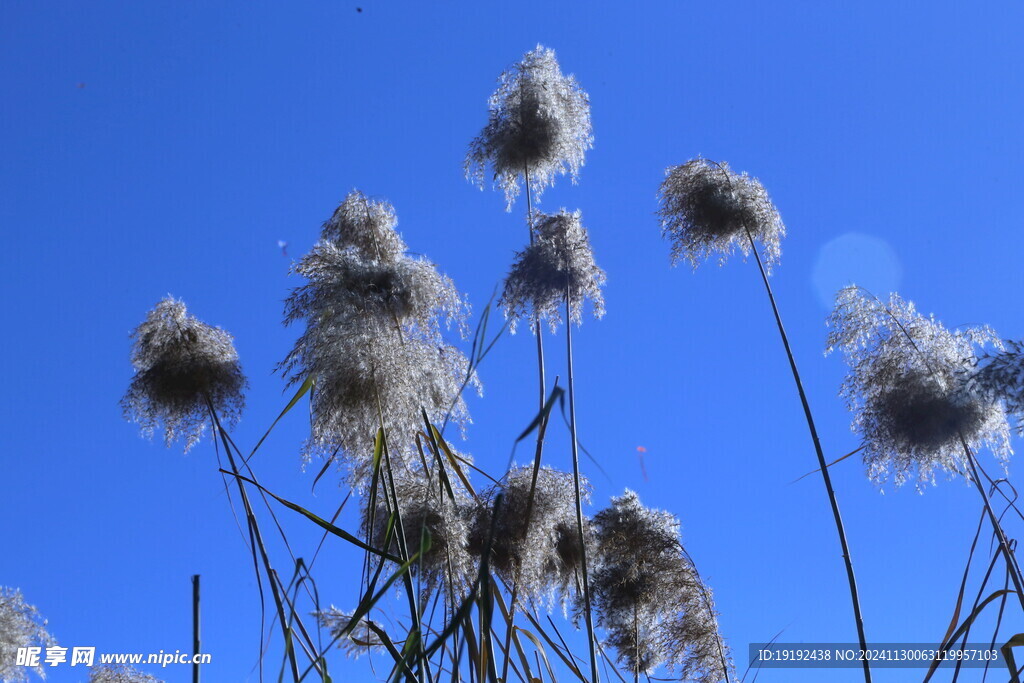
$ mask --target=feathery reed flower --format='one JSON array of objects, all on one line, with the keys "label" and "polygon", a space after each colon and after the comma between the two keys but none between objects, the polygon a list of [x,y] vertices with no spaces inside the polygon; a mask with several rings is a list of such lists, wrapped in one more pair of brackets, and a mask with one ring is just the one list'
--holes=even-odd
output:
[{"label": "feathery reed flower", "polygon": [[321,234],[322,240],[331,242],[341,249],[353,248],[363,257],[388,262],[396,260],[406,251],[407,247],[395,229],[397,220],[393,206],[385,201],[374,201],[358,190],[352,190],[338,207],[330,219],[323,224]]},{"label": "feathery reed flower", "polygon": [[469,422],[468,410],[459,394],[464,380],[469,373],[468,361],[458,350],[445,344],[435,345],[413,338],[400,338],[389,330],[367,325],[360,328],[355,320],[346,320],[299,339],[312,344],[297,355],[295,379],[311,375],[317,378],[312,400],[313,429],[304,455],[329,454],[340,448],[346,456],[351,485],[361,488],[369,483],[375,436],[383,420],[390,456],[413,468],[416,458],[414,443],[416,432],[423,428],[421,408],[432,422],[440,422],[449,412],[453,421],[462,426]]},{"label": "feathery reed flower", "polygon": [[449,326],[453,321],[462,329],[466,314],[466,303],[449,278],[437,272],[436,266],[426,259],[401,256],[389,261],[378,260],[351,248],[342,248],[334,241],[322,240],[294,266],[292,272],[307,279],[307,284],[295,288],[286,302],[285,323],[289,324],[305,318],[308,330],[335,325],[342,320],[355,324],[359,319],[384,328],[389,327],[415,337],[432,338],[440,334],[440,322],[442,317]]},{"label": "feathery reed flower", "polygon": [[517,320],[526,316],[532,324],[547,318],[552,332],[562,320],[561,309],[568,293],[571,299],[570,316],[572,322],[580,324],[584,299],[592,301],[594,316],[600,318],[604,313],[604,303],[601,288],[606,280],[605,272],[596,265],[588,234],[582,225],[580,211],[570,213],[564,210],[556,214],[538,214],[534,225],[535,239],[526,249],[516,254],[516,259],[506,280],[503,293],[499,303],[510,320],[510,328],[514,333]]},{"label": "feathery reed flower", "polygon": [[326,610],[316,613],[320,625],[328,629],[332,637],[338,639],[338,647],[344,651],[348,657],[354,659],[364,654],[385,649],[384,645],[378,634],[372,630],[366,617],[362,617],[348,633],[343,632],[351,620],[353,613],[344,611],[332,606]]},{"label": "feathery reed flower", "polygon": [[[533,476],[533,466],[511,468],[502,481],[487,492],[485,504],[478,507],[470,534],[469,548],[478,558],[486,549],[490,538],[490,566],[508,585],[518,585],[520,594],[537,601],[549,601],[559,597],[564,603],[575,586],[583,563],[574,504],[575,486],[572,474],[555,470],[546,466],[540,467],[531,509],[529,500]],[[589,485],[584,479],[585,495],[589,500]],[[495,509],[495,499],[502,494],[501,504]],[[590,531],[584,528],[585,543]]]},{"label": "feathery reed flower", "polygon": [[222,423],[233,424],[239,420],[244,406],[243,390],[248,383],[241,369],[231,335],[219,328],[212,327],[187,314],[185,304],[168,296],[157,304],[132,334],[133,342],[131,360],[136,372],[121,403],[126,418],[139,424],[144,435],[151,438],[158,424],[162,424],[167,445],[177,438],[184,438],[186,452],[198,441],[211,418],[209,406],[212,405]]},{"label": "feathery reed flower", "polygon": [[768,270],[779,260],[781,239],[785,236],[785,227],[766,190],[756,178],[732,172],[727,163],[697,158],[667,170],[659,192],[661,204],[658,214],[661,220],[663,237],[671,239],[673,265],[684,257],[695,268],[714,253],[718,253],[720,266],[738,247],[745,258],[751,253],[748,236],[761,242],[764,248],[764,263]]},{"label": "feathery reed flower", "polygon": [[[839,508],[812,413],[769,278],[772,266],[779,262],[785,227],[777,210],[762,184],[745,173],[735,174],[724,161],[720,163],[698,157],[678,166],[668,168],[659,190],[662,236],[670,240],[672,265],[676,265],[684,257],[694,270],[716,251],[720,267],[738,248],[745,258],[753,253],[770,303],[798,393],[833,516],[847,575],[859,643],[862,648],[867,647],[852,559]],[[864,661],[863,667],[866,680],[870,680],[870,662]],[[763,246],[759,250],[755,241],[760,241]]]},{"label": "feathery reed flower", "polygon": [[[412,568],[424,581],[425,589],[429,591],[441,588],[453,602],[460,599],[477,574],[476,565],[467,548],[469,525],[466,512],[469,508],[470,500],[466,490],[452,483],[451,492],[435,477],[422,472],[412,473],[395,473],[395,496],[401,515],[405,545],[410,557],[420,551],[424,540],[429,540],[429,546]],[[369,506],[363,508],[362,523],[364,531],[368,531],[373,546],[399,557],[398,529],[396,520],[390,544],[385,547],[391,515],[390,496],[384,496],[382,489],[371,520]]]},{"label": "feathery reed flower", "polygon": [[463,327],[467,306],[450,279],[438,273],[435,266],[424,258],[412,258],[404,253],[405,246],[395,231],[395,210],[385,202],[371,202],[354,190],[325,225],[321,240],[292,270],[307,279],[307,284],[294,289],[285,305],[285,325],[304,320],[305,330],[280,366],[293,384],[315,377],[312,395],[313,430],[304,452],[307,459],[315,454],[331,456],[340,449],[348,466],[350,483],[360,489],[369,483],[375,435],[384,420],[390,454],[413,469],[416,458],[415,435],[422,427],[421,408],[431,421],[441,421],[448,414],[463,429],[470,419],[460,394],[466,380],[480,388],[465,356],[441,338],[441,320]]},{"label": "feathery reed flower", "polygon": [[16,664],[18,648],[39,647],[44,649],[57,643],[47,630],[47,622],[40,615],[35,607],[26,603],[20,590],[0,586],[0,680],[18,683],[29,680],[27,674],[30,670],[45,679],[45,672],[42,666],[28,667]]},{"label": "feathery reed flower", "polygon": [[970,382],[990,398],[1003,401],[1006,410],[1015,417],[1018,432],[1024,432],[1024,342],[1008,340],[1003,343],[1005,348],[995,354],[986,354],[979,359],[977,371]]},{"label": "feathery reed flower", "polygon": [[479,136],[472,141],[465,163],[466,176],[483,187],[486,166],[492,167],[494,181],[505,191],[508,210],[520,192],[520,178],[525,177],[531,190],[539,197],[544,188],[553,185],[555,175],[568,172],[575,183],[586,151],[593,146],[588,96],[580,87],[573,76],[563,76],[553,50],[539,46],[525,54],[521,61],[501,74],[498,87],[489,100],[489,121]]},{"label": "feathery reed flower", "polygon": [[599,625],[608,633],[608,641],[617,651],[619,659],[632,672],[648,674],[661,663],[681,674],[682,679],[711,683],[723,680],[729,663],[727,648],[721,638],[709,587],[701,579],[679,540],[679,521],[669,513],[644,507],[634,492],[627,490],[622,496],[613,498],[611,506],[597,513],[592,520],[596,547],[595,563],[590,584]]},{"label": "feathery reed flower", "polygon": [[110,664],[101,664],[90,669],[89,683],[163,683],[153,676],[126,665]]},{"label": "feathery reed flower", "polygon": [[989,327],[948,330],[931,316],[927,318],[917,312],[913,304],[892,293],[887,305],[856,287],[846,287],[837,294],[836,305],[827,322],[831,329],[826,352],[841,349],[851,369],[840,390],[854,414],[853,429],[860,434],[865,444],[864,459],[870,479],[880,484],[892,473],[897,487],[915,474],[919,486],[934,479],[935,470],[961,472],[966,463],[963,441],[973,450],[985,445],[1004,466],[1011,452],[1007,419],[1001,402],[977,389],[970,380],[977,361],[975,347],[1001,343]]}]

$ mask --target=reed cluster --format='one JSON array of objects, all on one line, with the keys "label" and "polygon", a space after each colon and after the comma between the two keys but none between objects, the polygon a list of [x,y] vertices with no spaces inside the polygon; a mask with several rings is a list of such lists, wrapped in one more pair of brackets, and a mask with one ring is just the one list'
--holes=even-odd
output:
[{"label": "reed cluster", "polygon": [[[576,181],[593,142],[588,96],[573,76],[564,76],[552,50],[538,46],[503,73],[489,102],[487,123],[470,145],[464,168],[469,179],[482,186],[488,171],[510,207],[525,187],[528,242],[514,257],[497,303],[511,331],[525,319],[536,339],[540,401],[522,417],[536,443],[531,461],[488,472],[494,462],[457,451],[444,434],[451,422],[466,436],[470,418],[464,391],[481,387],[477,368],[501,335],[487,337],[485,308],[468,354],[459,348],[469,331],[469,301],[434,263],[409,251],[391,203],[353,189],[320,228],[319,242],[292,267],[298,283],[285,302],[284,323],[302,329],[278,369],[297,393],[278,419],[308,393],[311,431],[300,452],[305,461],[340,466],[342,483],[360,501],[359,528],[350,531],[270,492],[257,478],[249,455],[240,451],[228,433],[241,416],[247,384],[231,336],[188,315],[183,302],[160,300],[133,334],[133,378],[121,405],[149,437],[161,429],[167,442],[181,437],[189,449],[209,427],[229,464],[222,471],[239,490],[258,578],[274,601],[274,619],[286,642],[282,677],[329,680],[328,657],[335,645],[350,655],[385,659],[388,680],[537,681],[569,677],[597,683],[609,666],[630,677],[670,675],[702,683],[734,680],[737,674],[710,588],[681,539],[681,521],[668,512],[647,507],[629,489],[595,511],[590,483],[581,470],[575,384],[574,337],[588,305],[597,319],[605,313],[603,290],[607,282],[579,210],[542,214],[532,204],[562,174]],[[964,477],[978,489],[1001,557],[1024,605],[1024,587],[1013,547],[989,498],[1007,493],[983,469],[975,455],[986,450],[1004,467],[1010,456],[1010,419],[1024,411],[1024,348],[984,327],[949,330],[894,293],[886,303],[853,286],[839,292],[829,324],[827,349],[841,351],[850,367],[841,391],[852,413],[869,480],[932,483],[937,472]],[[852,629],[863,648],[869,644],[851,548],[811,408],[769,276],[779,263],[786,227],[762,182],[723,163],[699,157],[666,169],[656,214],[673,263],[725,262],[737,251],[756,262],[794,381],[835,526],[852,606]],[[296,560],[292,582],[284,581],[262,531],[277,505],[284,505],[335,538],[356,547],[363,558],[358,595],[346,596],[348,607],[301,608],[298,597],[313,598],[311,567]],[[0,655],[17,643],[50,638],[18,593],[0,594]],[[542,325],[565,335],[566,387],[548,383]],[[567,418],[570,470],[554,469],[546,437],[558,409]],[[565,641],[551,616],[560,610],[582,634],[579,654]],[[94,673],[95,681],[151,680],[112,670]],[[275,531],[288,546],[288,535],[273,515]],[[871,683],[871,665],[865,660],[862,677]]]}]

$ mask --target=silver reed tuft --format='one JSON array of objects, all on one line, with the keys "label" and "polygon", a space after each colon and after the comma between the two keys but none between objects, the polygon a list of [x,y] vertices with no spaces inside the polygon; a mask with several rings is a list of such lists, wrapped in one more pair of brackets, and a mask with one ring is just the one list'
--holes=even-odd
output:
[{"label": "silver reed tuft", "polygon": [[986,327],[948,330],[933,318],[918,314],[913,304],[892,293],[887,305],[856,287],[846,287],[838,293],[834,310],[829,319],[828,352],[841,349],[851,369],[840,389],[854,415],[853,428],[863,439],[869,478],[880,484],[891,474],[898,486],[913,476],[920,485],[934,481],[935,471],[962,472],[966,464],[963,442],[975,449],[985,445],[1004,465],[1011,453],[1007,418],[1001,402],[969,381],[977,362],[975,347],[1000,343],[992,330]]},{"label": "silver reed tuft", "polygon": [[467,306],[450,279],[438,273],[431,261],[406,255],[404,243],[395,231],[396,219],[391,205],[371,200],[354,190],[324,226],[321,240],[292,270],[308,282],[292,291],[285,305],[285,324],[305,321],[305,330],[280,366],[293,384],[315,378],[312,396],[312,435],[305,448],[305,456],[322,455],[332,457],[340,450],[348,468],[350,483],[361,488],[369,483],[375,435],[383,422],[391,456],[411,470],[418,466],[415,448],[415,433],[423,427],[421,409],[431,421],[441,421],[449,414],[463,428],[470,420],[460,392],[467,377],[479,387],[464,355],[442,339],[441,321],[458,323],[461,332]]},{"label": "silver reed tuft", "polygon": [[489,120],[480,135],[472,141],[465,162],[466,176],[483,188],[486,167],[492,168],[494,181],[504,191],[509,209],[520,191],[522,177],[538,198],[544,189],[552,185],[556,175],[568,172],[575,183],[586,152],[593,144],[588,97],[572,76],[563,76],[553,51],[539,46],[525,55],[521,61],[501,74],[498,87],[489,100]]},{"label": "silver reed tuft", "polygon": [[29,681],[27,673],[32,672],[45,679],[45,671],[42,666],[29,667],[16,664],[18,649],[28,647],[46,648],[57,643],[47,630],[47,623],[34,606],[27,604],[19,590],[0,586],[0,680],[20,683]]},{"label": "silver reed tuft", "polygon": [[661,204],[658,214],[661,219],[663,237],[671,240],[673,264],[684,258],[695,268],[713,254],[718,253],[720,265],[738,248],[746,258],[750,252],[750,238],[762,242],[765,265],[769,269],[779,261],[781,240],[785,235],[785,227],[767,192],[758,180],[747,175],[733,173],[726,164],[698,158],[668,169],[659,192]]},{"label": "silver reed tuft", "polygon": [[161,423],[167,444],[180,437],[184,439],[186,452],[196,443],[211,420],[210,405],[217,413],[218,419],[229,425],[237,423],[244,407],[243,391],[247,385],[230,335],[222,329],[210,326],[187,314],[184,303],[169,297],[159,302],[132,334],[133,344],[131,360],[136,372],[121,403],[126,418],[139,424],[144,435],[150,438]]},{"label": "silver reed tuft", "polygon": [[546,318],[553,332],[562,319],[562,309],[569,295],[571,322],[580,323],[584,299],[590,299],[596,317],[600,318],[604,313],[604,302],[601,289],[606,279],[605,272],[596,265],[588,234],[582,225],[580,211],[570,213],[564,210],[552,215],[537,214],[534,225],[535,239],[528,247],[518,254],[505,283],[504,290],[499,303],[510,320],[510,327],[514,332],[516,322],[525,316],[532,324]]},{"label": "silver reed tuft", "polygon": [[[481,556],[491,539],[489,561],[492,570],[510,586],[518,585],[520,595],[542,603],[558,599],[566,603],[577,585],[582,564],[582,549],[579,545],[575,505],[575,486],[572,474],[545,467],[540,467],[531,507],[530,492],[533,475],[533,466],[512,468],[501,482],[488,491],[484,504],[479,506],[471,531],[469,546],[474,555]],[[499,493],[502,497],[500,505],[494,506]],[[584,481],[583,486],[589,491],[589,485]]]},{"label": "silver reed tuft", "polygon": [[[430,544],[412,568],[413,573],[423,579],[423,586],[426,591],[442,590],[452,604],[457,604],[477,575],[477,564],[468,551],[469,523],[467,512],[470,508],[470,496],[457,482],[446,488],[436,477],[428,478],[425,473],[405,474],[396,473],[394,498],[397,498],[404,532],[404,541],[410,557],[421,550],[424,540]],[[390,543],[384,548],[392,513],[390,506],[391,496],[385,496],[380,492],[371,520],[370,509],[363,507],[362,524],[374,547],[399,557],[398,529],[396,517]]]},{"label": "silver reed tuft", "polygon": [[596,545],[595,565],[590,583],[599,624],[608,633],[608,641],[617,651],[619,659],[631,672],[649,674],[661,663],[678,674],[682,680],[716,683],[726,678],[726,667],[731,668],[728,651],[720,635],[711,592],[701,579],[679,540],[679,521],[669,513],[644,507],[634,492],[627,490],[621,497],[613,498],[611,506],[597,513],[592,520]]}]

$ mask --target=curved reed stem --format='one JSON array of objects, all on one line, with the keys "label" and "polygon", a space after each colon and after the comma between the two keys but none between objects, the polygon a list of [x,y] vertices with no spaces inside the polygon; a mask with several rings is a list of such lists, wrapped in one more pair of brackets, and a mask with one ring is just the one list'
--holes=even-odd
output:
[{"label": "curved reed stem", "polygon": [[[842,550],[853,608],[860,648],[866,651],[867,645],[856,580],[849,548],[841,515],[826,462],[814,422],[812,414],[794,357],[768,277],[753,239],[748,229],[747,236],[761,275],[787,356],[799,395],[818,461],[824,484],[829,500]],[[870,662],[865,658],[863,664],[865,683],[871,683]]]},{"label": "curved reed stem", "polygon": [[586,546],[584,534],[582,507],[582,495],[579,468],[578,446],[575,407],[571,306],[571,295],[569,283],[567,278],[566,289],[566,306],[565,323],[567,346],[567,372],[571,449],[575,490],[575,498],[578,538],[580,549],[584,613],[587,632],[592,678],[592,683],[598,683],[599,679],[595,647],[595,640],[590,595]]},{"label": "curved reed stem", "polygon": [[[532,474],[531,486],[526,509],[524,528],[529,528],[537,485],[547,423],[547,419],[542,419],[538,426],[538,432]],[[546,403],[546,383],[545,360],[542,332],[540,320],[534,322],[534,332],[537,346],[539,389],[539,414],[543,413]],[[517,581],[512,587],[509,609],[509,615],[505,641],[506,656],[502,669],[502,680],[507,680],[508,669],[510,661],[508,654],[512,638],[519,586]],[[529,165],[524,167],[524,180],[527,202],[527,223],[529,235],[529,242],[532,246],[535,239],[533,227],[532,192],[530,186]]]},{"label": "curved reed stem", "polygon": [[959,435],[970,469],[970,479],[981,495],[985,512],[991,524],[1004,556],[1008,572],[1016,590],[1017,596],[1024,611],[1024,583],[1021,576],[1021,571],[1015,555],[1012,551],[1003,529],[991,507],[988,495],[983,486],[974,455],[962,434]]}]

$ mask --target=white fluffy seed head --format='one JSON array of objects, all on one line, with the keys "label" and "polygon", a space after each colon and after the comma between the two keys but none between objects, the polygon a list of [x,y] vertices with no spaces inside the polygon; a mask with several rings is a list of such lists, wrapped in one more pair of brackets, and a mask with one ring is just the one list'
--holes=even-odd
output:
[{"label": "white fluffy seed head", "polygon": [[28,647],[46,648],[57,644],[47,629],[47,622],[41,616],[35,607],[25,602],[20,590],[0,586],[0,680],[17,683],[29,681],[27,673],[31,671],[44,678],[46,673],[42,666],[30,667],[16,665],[18,649]]},{"label": "white fluffy seed head", "polygon": [[593,517],[595,548],[591,581],[592,601],[598,624],[606,631],[608,642],[616,650],[619,660],[632,672],[649,674],[661,664],[681,674],[681,679],[712,683],[725,679],[725,667],[731,668],[728,650],[721,637],[710,589],[702,580],[679,541],[679,521],[669,513],[645,507],[634,492],[627,490],[622,497],[613,498],[610,506]]},{"label": "white fluffy seed head", "polygon": [[385,650],[385,646],[379,635],[371,628],[369,620],[366,616],[360,618],[354,626],[348,632],[344,632],[348,626],[354,613],[340,610],[332,605],[326,610],[316,613],[320,625],[328,630],[332,637],[338,639],[338,647],[345,652],[348,657],[354,659],[366,654]]},{"label": "white fluffy seed head", "polygon": [[499,303],[510,320],[510,328],[514,333],[517,320],[527,318],[531,323],[546,319],[553,332],[561,321],[567,295],[570,299],[569,316],[571,321],[580,325],[584,301],[590,300],[595,317],[600,318],[605,312],[601,288],[607,280],[604,271],[596,265],[588,233],[582,225],[580,211],[570,213],[564,210],[552,215],[538,214],[534,220],[534,240],[526,249],[518,253],[505,283],[504,290]]},{"label": "white fluffy seed head", "polygon": [[522,60],[501,74],[498,87],[489,100],[489,121],[480,135],[472,141],[465,163],[466,176],[483,187],[486,167],[492,169],[494,182],[504,191],[509,209],[520,192],[522,180],[528,173],[530,188],[538,198],[543,190],[553,184],[555,176],[568,172],[575,183],[585,154],[593,145],[589,99],[573,77],[562,74],[553,50],[539,46],[524,55]]},{"label": "white fluffy seed head", "polygon": [[1007,416],[999,398],[979,389],[971,379],[977,364],[977,349],[987,344],[1000,345],[997,335],[988,327],[948,330],[933,318],[919,314],[913,305],[893,293],[886,304],[857,287],[846,287],[837,294],[836,306],[828,321],[830,329],[827,351],[842,350],[850,369],[840,391],[854,414],[852,427],[864,441],[864,459],[870,478],[880,485],[891,475],[897,486],[913,478],[919,487],[928,482],[934,483],[936,471],[962,472],[967,465],[964,442],[973,450],[986,446],[1004,466],[1011,453]]},{"label": "white fluffy seed head", "polygon": [[437,267],[427,259],[402,255],[386,261],[368,257],[357,249],[340,247],[335,241],[321,241],[293,267],[292,272],[306,279],[308,283],[294,289],[285,304],[285,324],[306,320],[307,326],[336,325],[343,321],[359,326],[361,320],[417,338],[434,339],[440,335],[442,321],[447,328],[454,323],[460,332],[464,331],[468,305],[451,280],[437,271]]},{"label": "white fluffy seed head", "polygon": [[408,248],[396,230],[397,219],[393,206],[385,201],[372,200],[358,190],[352,190],[337,208],[331,218],[322,225],[321,239],[334,244],[340,249],[354,249],[365,258],[388,262],[398,259]]},{"label": "white fluffy seed head", "polygon": [[1005,348],[992,353],[986,353],[979,360],[977,369],[971,380],[972,387],[981,392],[992,400],[1003,402],[1008,413],[1014,416],[1018,432],[1024,432],[1024,343],[1017,341],[1005,341]]},{"label": "white fluffy seed head", "polygon": [[[531,508],[530,494],[533,478],[533,466],[512,468],[498,485],[490,489],[477,509],[470,535],[470,551],[479,558],[489,548],[489,564],[493,571],[510,585],[518,585],[520,596],[547,605],[558,600],[567,605],[576,589],[582,567],[582,549],[580,545],[575,510],[575,485],[572,474],[545,467],[540,467]],[[584,479],[581,483],[585,500],[589,500],[589,485]],[[585,525],[584,541],[589,544],[589,525]],[[502,502],[495,506],[500,493]]]},{"label": "white fluffy seed head", "polygon": [[139,424],[144,435],[149,436],[162,424],[167,445],[179,437],[184,439],[186,452],[196,443],[211,420],[209,406],[212,405],[222,423],[229,425],[237,423],[244,407],[243,391],[247,384],[241,369],[231,335],[219,328],[210,326],[189,315],[183,302],[168,297],[158,303],[133,333],[131,360],[136,372],[121,403],[126,418]]},{"label": "white fluffy seed head", "polygon": [[[299,261],[293,272],[306,278],[307,283],[293,290],[285,305],[285,324],[303,321],[306,328],[280,367],[294,384],[315,377],[312,395],[312,434],[305,447],[305,457],[340,455],[351,484],[361,489],[369,484],[375,435],[383,423],[391,456],[412,470],[418,457],[415,442],[417,432],[425,428],[422,412],[434,423],[449,417],[463,429],[470,420],[461,392],[466,383],[480,388],[465,356],[442,338],[441,325],[455,322],[462,332],[468,306],[451,281],[424,258],[414,258],[404,253],[405,246],[394,232],[394,210],[385,202],[367,203],[361,193],[353,192],[334,215],[340,217],[309,254]],[[357,221],[364,208],[373,220]]]},{"label": "white fluffy seed head", "polygon": [[[470,496],[457,482],[445,486],[436,473],[419,471],[415,472],[395,471],[395,491],[404,531],[404,541],[410,557],[421,550],[429,538],[429,544],[411,570],[422,579],[424,591],[442,590],[450,605],[458,604],[477,575],[477,564],[468,551]],[[400,549],[396,516],[390,542],[386,544],[392,510],[391,495],[384,495],[385,487],[381,486],[373,514],[367,503],[362,512],[362,526],[374,547],[400,557]]]},{"label": "white fluffy seed head", "polygon": [[442,342],[437,345],[411,337],[401,338],[388,328],[356,327],[340,324],[319,327],[312,336],[308,331],[299,341],[311,345],[295,354],[295,377],[316,376],[316,384],[312,399],[312,434],[305,447],[306,456],[331,456],[340,450],[347,468],[350,484],[362,490],[370,482],[375,436],[383,422],[390,455],[412,469],[418,457],[415,445],[417,432],[426,428],[421,415],[421,409],[432,423],[440,423],[447,417],[463,428],[469,421],[468,411],[460,395],[464,380],[471,375],[466,358],[460,351]]},{"label": "white fluffy seed head", "polygon": [[738,248],[745,257],[750,254],[750,237],[762,243],[762,257],[767,270],[779,261],[782,239],[785,235],[785,227],[765,188],[756,178],[732,172],[727,163],[698,158],[668,169],[659,191],[661,206],[658,212],[662,226],[662,235],[671,241],[673,264],[684,258],[695,268],[712,255],[717,254],[721,265]]}]

